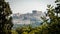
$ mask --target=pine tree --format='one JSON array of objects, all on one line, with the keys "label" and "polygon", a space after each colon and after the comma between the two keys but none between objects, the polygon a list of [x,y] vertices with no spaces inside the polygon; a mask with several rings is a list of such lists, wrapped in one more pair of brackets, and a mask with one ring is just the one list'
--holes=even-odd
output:
[{"label": "pine tree", "polygon": [[[48,28],[49,34],[60,34],[60,26],[59,28],[60,24],[60,18],[58,14],[60,13],[60,3],[57,3],[57,7],[53,8],[53,6],[49,5],[47,6],[48,8],[47,16],[48,15],[50,19],[50,25],[49,23]],[[59,0],[55,1],[58,2],[60,2]],[[56,14],[58,15],[55,15]]]},{"label": "pine tree", "polygon": [[11,34],[11,29],[13,25],[12,21],[12,17],[10,16],[12,13],[8,2],[5,2],[5,0],[0,0],[0,33],[3,34]]},{"label": "pine tree", "polygon": [[57,3],[57,7],[55,7],[55,12],[57,15],[57,17],[60,12],[60,0],[56,0],[55,3]]}]

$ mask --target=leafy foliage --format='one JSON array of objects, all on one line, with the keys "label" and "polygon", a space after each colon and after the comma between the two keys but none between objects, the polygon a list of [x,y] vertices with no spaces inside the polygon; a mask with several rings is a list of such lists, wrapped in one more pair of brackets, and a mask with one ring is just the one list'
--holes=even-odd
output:
[{"label": "leafy foliage", "polygon": [[0,0],[0,33],[3,34],[11,34],[11,29],[13,25],[12,22],[12,17],[10,16],[12,13],[8,2],[5,2],[5,0]]}]

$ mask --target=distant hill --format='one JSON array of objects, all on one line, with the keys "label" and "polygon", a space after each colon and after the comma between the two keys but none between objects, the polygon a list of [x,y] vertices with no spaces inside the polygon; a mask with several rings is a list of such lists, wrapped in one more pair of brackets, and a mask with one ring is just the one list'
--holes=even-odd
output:
[{"label": "distant hill", "polygon": [[45,18],[45,14],[43,12],[34,10],[33,9],[32,13],[22,14],[20,15],[19,13],[15,14],[13,14],[13,17],[12,15],[14,26],[12,27],[17,27],[25,24],[26,25],[31,24],[29,25],[34,26],[37,25],[35,26],[41,25],[39,24],[43,22],[42,21],[41,17],[43,17],[44,16]]}]

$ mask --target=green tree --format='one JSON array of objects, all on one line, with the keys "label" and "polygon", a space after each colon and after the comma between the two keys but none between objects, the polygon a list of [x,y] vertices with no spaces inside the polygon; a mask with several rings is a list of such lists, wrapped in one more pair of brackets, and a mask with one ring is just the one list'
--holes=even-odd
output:
[{"label": "green tree", "polygon": [[5,2],[5,0],[0,0],[0,33],[5,34],[11,34],[11,29],[13,25],[12,21],[12,17],[10,16],[12,13],[8,2]]},{"label": "green tree", "polygon": [[[47,27],[44,26],[41,30],[41,32],[40,30],[41,34],[46,34],[44,33],[49,34],[60,34],[60,26],[59,28],[60,24],[60,18],[58,14],[60,14],[60,2],[59,4],[60,0],[56,0],[55,2],[57,3],[57,7],[53,8],[54,7],[50,5],[46,6],[48,7],[47,12],[47,16],[49,17],[50,21],[50,23],[46,21],[49,21],[43,18],[44,23],[42,25],[45,23],[47,24]],[[48,23],[49,23],[49,24],[48,25]],[[42,27],[42,26],[41,25],[41,27]],[[44,27],[45,27],[45,28],[44,29]]]},{"label": "green tree", "polygon": [[57,17],[60,12],[60,0],[56,0],[55,2],[57,6],[56,8],[55,6],[55,12],[57,15]]},{"label": "green tree", "polygon": [[[47,11],[48,9],[47,15],[49,16],[50,20],[50,24],[48,26],[48,30],[47,30],[49,34],[60,34],[60,26],[59,28],[60,24],[60,18],[58,14],[60,13],[60,4],[58,3],[57,2],[57,7],[53,8],[54,7],[50,5],[46,6],[48,7]],[[58,2],[60,2],[59,0],[55,1]],[[56,14],[58,15],[55,15]]]}]

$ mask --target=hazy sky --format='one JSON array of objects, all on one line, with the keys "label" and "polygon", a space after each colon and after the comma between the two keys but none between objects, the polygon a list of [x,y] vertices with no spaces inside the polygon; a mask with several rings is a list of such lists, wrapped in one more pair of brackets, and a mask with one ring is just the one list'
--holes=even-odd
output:
[{"label": "hazy sky", "polygon": [[54,3],[55,0],[5,0],[9,2],[10,6],[11,9],[13,13],[19,13],[23,14],[28,12],[31,13],[32,11],[33,10],[44,11],[42,12],[46,11],[47,5],[48,4],[56,5]]}]

